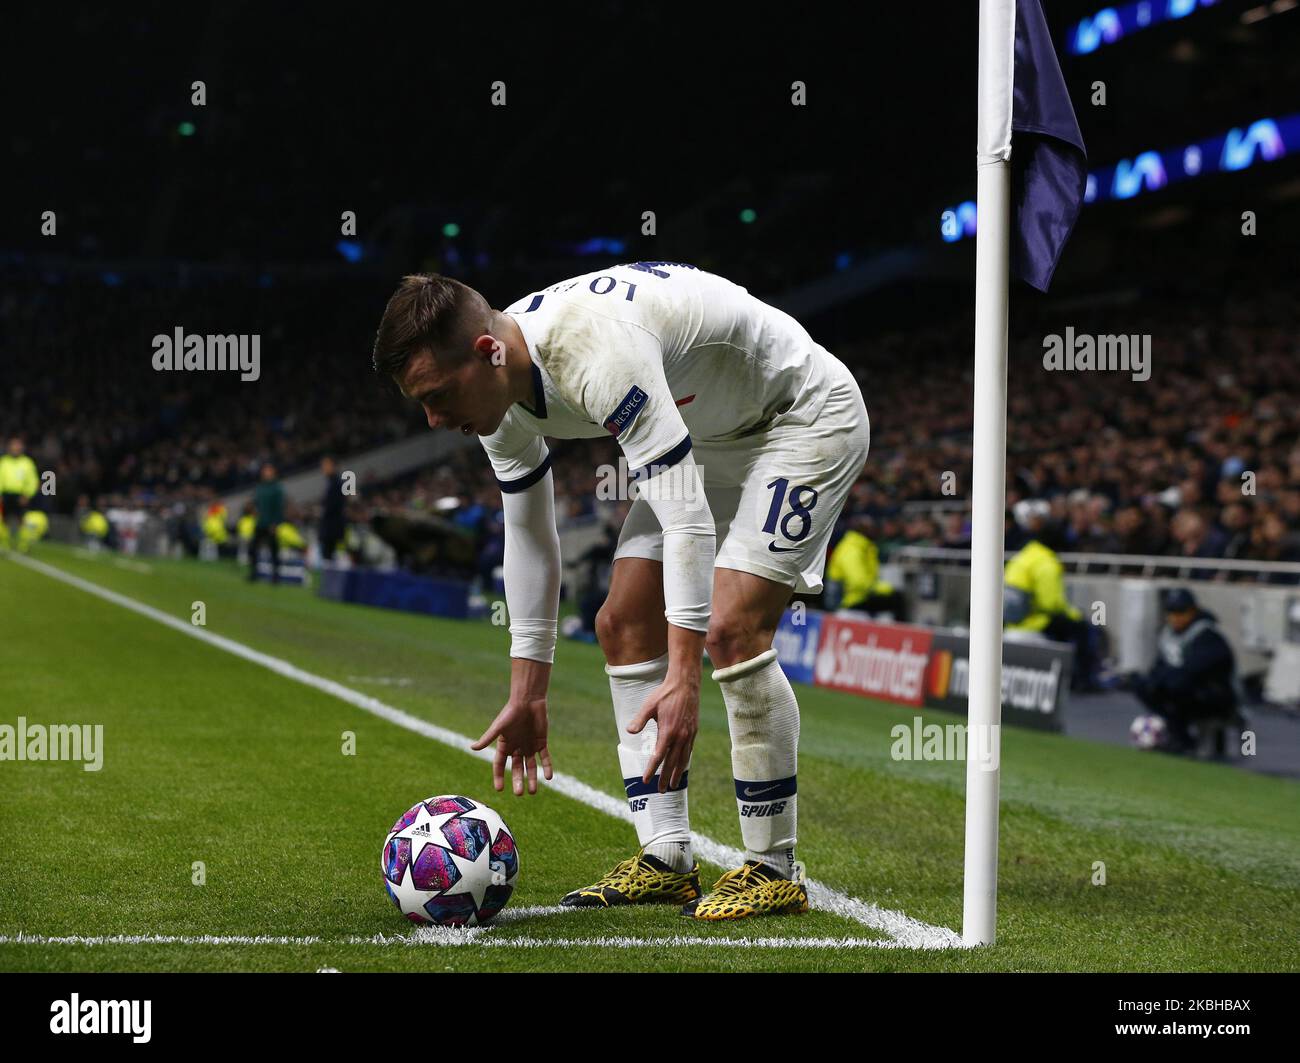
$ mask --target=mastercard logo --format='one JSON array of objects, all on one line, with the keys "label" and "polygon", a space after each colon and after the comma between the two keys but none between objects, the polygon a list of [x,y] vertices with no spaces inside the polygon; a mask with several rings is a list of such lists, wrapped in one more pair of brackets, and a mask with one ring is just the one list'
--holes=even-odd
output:
[{"label": "mastercard logo", "polygon": [[938,698],[946,697],[951,677],[952,663],[952,652],[940,650],[933,653],[931,657],[929,691],[932,696]]}]

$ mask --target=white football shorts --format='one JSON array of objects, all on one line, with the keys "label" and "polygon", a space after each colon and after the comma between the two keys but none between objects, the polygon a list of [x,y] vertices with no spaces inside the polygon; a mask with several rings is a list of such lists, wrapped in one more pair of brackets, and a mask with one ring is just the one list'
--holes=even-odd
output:
[{"label": "white football shorts", "polygon": [[[717,553],[714,567],[738,570],[791,586],[797,594],[820,592],[829,540],[844,504],[865,463],[870,443],[869,417],[859,388],[847,366],[832,358],[834,382],[819,413],[809,424],[801,400],[760,432],[732,441],[694,443],[693,451],[716,528]],[[662,531],[649,503],[638,496],[632,503],[622,529],[614,558],[638,557],[663,562]]]}]

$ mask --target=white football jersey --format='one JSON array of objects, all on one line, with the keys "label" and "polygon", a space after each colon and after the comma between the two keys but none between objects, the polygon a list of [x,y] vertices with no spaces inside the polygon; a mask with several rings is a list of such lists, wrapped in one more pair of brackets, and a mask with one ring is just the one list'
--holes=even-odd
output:
[{"label": "white football jersey", "polygon": [[614,266],[557,283],[516,301],[504,310],[519,325],[533,362],[534,398],[530,404],[515,403],[495,432],[481,438],[503,491],[520,491],[541,479],[550,463],[542,437],[578,438],[614,435],[633,470],[672,465],[696,444],[735,439],[764,430],[778,416],[813,424],[835,378],[835,360],[794,318],[754,297],[734,282],[682,263],[640,262]]}]

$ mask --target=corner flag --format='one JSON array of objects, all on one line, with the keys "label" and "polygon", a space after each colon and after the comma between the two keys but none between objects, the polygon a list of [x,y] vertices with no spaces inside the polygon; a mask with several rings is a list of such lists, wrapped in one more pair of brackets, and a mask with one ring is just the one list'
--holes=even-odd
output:
[{"label": "corner flag", "polygon": [[1072,230],[1082,204],[1086,183],[1086,151],[1039,0],[1016,0],[1015,11],[1013,98],[1011,126],[1015,150],[1011,153],[1013,229],[1012,272],[1038,290],[1046,292],[1062,250]]},{"label": "corner flag", "polygon": [[[1008,295],[1011,268],[1030,285],[1045,291],[1079,212],[1086,183],[1084,146],[1038,0],[980,0],[979,27],[974,403],[967,783],[962,937],[967,945],[991,944],[995,939],[997,891],[1006,438]],[[987,754],[978,758],[969,755],[972,746]]]}]

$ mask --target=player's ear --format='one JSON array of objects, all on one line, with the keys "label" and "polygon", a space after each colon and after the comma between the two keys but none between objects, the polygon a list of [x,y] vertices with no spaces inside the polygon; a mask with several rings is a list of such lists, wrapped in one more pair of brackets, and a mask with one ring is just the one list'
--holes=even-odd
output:
[{"label": "player's ear", "polygon": [[504,341],[493,336],[489,333],[484,333],[474,341],[473,348],[476,355],[495,366],[504,365],[506,348]]}]

